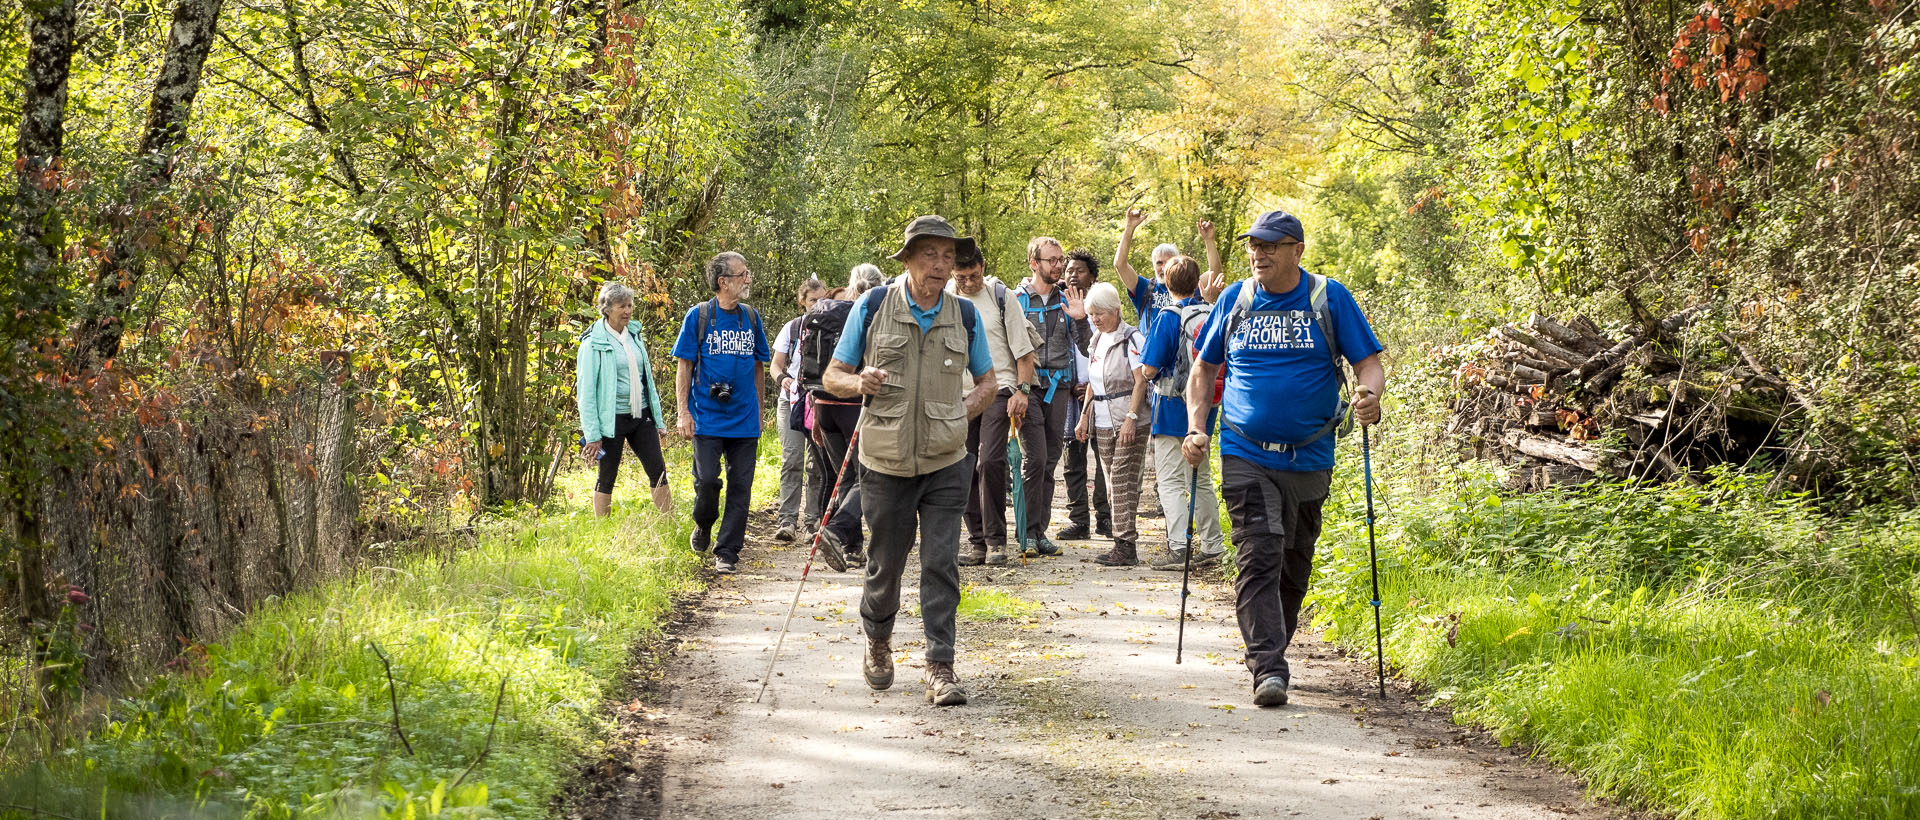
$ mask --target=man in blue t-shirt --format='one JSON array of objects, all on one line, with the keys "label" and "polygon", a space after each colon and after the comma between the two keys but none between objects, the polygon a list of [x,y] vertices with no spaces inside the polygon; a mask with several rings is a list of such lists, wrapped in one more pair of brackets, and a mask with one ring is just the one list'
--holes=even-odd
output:
[{"label": "man in blue t-shirt", "polygon": [[1147,219],[1145,211],[1131,207],[1125,214],[1122,235],[1116,250],[1114,261],[1115,274],[1121,287],[1125,289],[1135,309],[1139,328],[1151,328],[1157,312],[1173,306],[1177,299],[1166,284],[1166,264],[1180,254],[1177,246],[1171,243],[1163,243],[1155,247],[1151,255],[1155,276],[1151,279],[1136,274],[1129,260],[1136,229]]},{"label": "man in blue t-shirt", "polygon": [[[1163,280],[1176,302],[1160,312],[1149,331],[1130,408],[1135,414],[1146,412],[1149,395],[1152,401],[1151,450],[1159,498],[1166,521],[1167,552],[1150,565],[1153,570],[1180,571],[1188,567],[1202,568],[1215,564],[1225,551],[1212,475],[1188,469],[1181,450],[1188,422],[1185,400],[1186,372],[1190,372],[1196,335],[1211,311],[1210,299],[1219,295],[1225,281],[1213,223],[1201,220],[1197,226],[1207,246],[1208,270],[1204,275],[1195,259],[1177,255],[1160,266]],[[1189,526],[1201,550],[1189,558]],[[1214,414],[1209,414],[1206,427],[1211,432]],[[1190,506],[1193,511],[1192,521],[1187,520]],[[1123,429],[1123,438],[1133,431]]]},{"label": "man in blue t-shirt", "polygon": [[1323,506],[1330,488],[1343,377],[1334,354],[1352,364],[1356,381],[1352,414],[1362,424],[1377,423],[1385,380],[1378,342],[1350,292],[1338,282],[1308,274],[1299,264],[1305,245],[1302,224],[1283,210],[1264,213],[1245,234],[1253,277],[1226,288],[1200,333],[1199,354],[1187,383],[1188,431],[1182,447],[1189,464],[1204,464],[1210,443],[1207,424],[1219,367],[1226,365],[1221,424],[1222,481],[1237,549],[1236,610],[1255,687],[1255,705],[1284,706],[1290,677],[1284,652],[1298,626],[1299,611],[1308,586]]},{"label": "man in blue t-shirt", "polygon": [[[771,354],[759,313],[743,302],[750,294],[752,275],[742,255],[726,251],[710,259],[704,273],[715,298],[689,309],[671,354],[678,360],[676,386],[679,411],[678,433],[694,442],[695,528],[689,543],[697,553],[712,548],[717,573],[733,574],[742,548],[761,425],[760,396]],[[723,519],[719,509],[722,461],[725,465],[725,510]],[[716,519],[722,519],[717,542],[710,532]]]}]

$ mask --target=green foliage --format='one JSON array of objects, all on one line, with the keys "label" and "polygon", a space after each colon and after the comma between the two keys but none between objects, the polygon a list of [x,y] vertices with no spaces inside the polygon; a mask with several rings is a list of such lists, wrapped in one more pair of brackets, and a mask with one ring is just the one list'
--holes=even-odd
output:
[{"label": "green foliage", "polygon": [[[598,711],[624,667],[631,643],[655,630],[674,596],[693,586],[698,558],[685,550],[685,519],[662,519],[645,509],[596,522],[585,511],[501,522],[448,562],[425,556],[269,604],[220,644],[189,647],[158,682],[113,704],[103,725],[42,763],[23,768],[0,784],[12,802],[73,815],[146,818],[192,816],[542,817],[579,757],[596,743]],[[408,751],[394,733],[389,675],[380,655],[390,659]]]},{"label": "green foliage", "polygon": [[[1705,486],[1592,486],[1575,491],[1514,497],[1500,493],[1496,476],[1469,469],[1421,473],[1412,468],[1411,447],[1394,446],[1376,454],[1382,605],[1390,661],[1437,703],[1453,707],[1457,719],[1496,728],[1506,740],[1524,741],[1582,774],[1597,792],[1692,818],[1903,816],[1919,810],[1920,740],[1886,728],[1920,717],[1920,623],[1913,608],[1920,591],[1920,518],[1908,510],[1870,509],[1839,518],[1815,511],[1803,497],[1771,495],[1754,479],[1726,472]],[[1359,478],[1348,464],[1329,505],[1312,607],[1331,638],[1369,653],[1372,646],[1371,592]]]}]

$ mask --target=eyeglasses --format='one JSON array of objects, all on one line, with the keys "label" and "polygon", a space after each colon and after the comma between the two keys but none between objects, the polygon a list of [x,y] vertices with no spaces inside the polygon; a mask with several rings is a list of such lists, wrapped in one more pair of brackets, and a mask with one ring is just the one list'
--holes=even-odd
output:
[{"label": "eyeglasses", "polygon": [[1249,252],[1265,256],[1270,256],[1289,248],[1303,244],[1302,242],[1293,241],[1274,243],[1257,240],[1250,240],[1248,246]]}]

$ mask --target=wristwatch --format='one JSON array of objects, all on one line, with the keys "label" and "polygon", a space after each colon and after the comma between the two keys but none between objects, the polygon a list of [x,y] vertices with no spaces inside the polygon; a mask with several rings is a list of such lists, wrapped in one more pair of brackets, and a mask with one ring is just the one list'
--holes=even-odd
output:
[{"label": "wristwatch", "polygon": [[1138,419],[1138,415],[1135,411],[1130,411],[1126,413],[1126,419],[1130,421],[1134,421]]},{"label": "wristwatch", "polygon": [[1030,394],[1032,390],[1032,385],[1025,383],[1017,383],[1013,389],[1023,394]]}]

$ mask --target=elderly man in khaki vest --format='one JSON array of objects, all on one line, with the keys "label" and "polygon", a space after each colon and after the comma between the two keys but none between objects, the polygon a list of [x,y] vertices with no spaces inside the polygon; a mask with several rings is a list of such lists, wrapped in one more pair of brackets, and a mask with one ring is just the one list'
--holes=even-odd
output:
[{"label": "elderly man in khaki vest", "polygon": [[[864,515],[870,534],[861,617],[867,645],[862,672],[871,689],[886,690],[893,682],[891,637],[900,599],[900,580],[919,525],[921,566],[920,603],[926,639],[926,698],[935,705],[959,705],[967,701],[954,669],[956,612],[960,597],[957,545],[973,472],[966,450],[968,419],[979,416],[994,397],[996,382],[990,352],[972,303],[943,289],[953,273],[957,250],[977,250],[972,238],[958,236],[946,219],[924,215],[908,224],[901,249],[892,258],[905,264],[906,274],[863,295],[854,305],[822,382],[827,390],[842,397],[865,396],[866,404],[857,427]],[[969,390],[962,374],[973,376]]]}]

